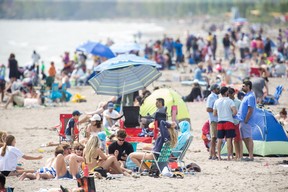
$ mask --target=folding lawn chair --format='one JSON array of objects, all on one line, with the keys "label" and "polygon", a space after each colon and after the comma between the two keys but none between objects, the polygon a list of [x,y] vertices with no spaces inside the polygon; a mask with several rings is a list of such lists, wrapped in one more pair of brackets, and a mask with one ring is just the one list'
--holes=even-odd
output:
[{"label": "folding lawn chair", "polygon": [[[62,143],[60,142],[65,141],[66,137],[65,132],[67,124],[70,118],[72,118],[72,114],[60,114],[60,126],[59,124],[60,129],[59,131],[57,130],[58,131],[59,139],[59,143]],[[76,137],[76,140],[80,141],[79,140],[79,131],[77,127],[75,125],[74,129],[74,133]]]},{"label": "folding lawn chair", "polygon": [[142,131],[142,128],[137,127],[140,126],[140,115],[139,110],[140,112],[140,107],[138,106],[124,106],[123,109],[123,115],[125,119],[125,121],[120,120],[120,128],[124,129],[126,131],[127,135],[126,141],[139,143],[138,142],[152,143],[152,138],[148,137],[139,137],[139,135]]},{"label": "folding lawn chair", "polygon": [[140,126],[140,115],[139,110],[140,112],[140,107],[138,106],[123,106],[123,114],[125,119],[124,123],[124,127],[127,128],[135,128],[139,126]]},{"label": "folding lawn chair", "polygon": [[61,100],[62,98],[62,94],[59,90],[59,84],[57,83],[53,83],[52,86],[51,93],[50,91],[49,99],[53,100],[51,101],[57,101],[55,100],[59,99]]},{"label": "folding lawn chair", "polygon": [[66,102],[70,101],[70,100],[72,96],[72,94],[67,91],[67,87],[66,83],[63,83],[61,88],[60,92],[62,95],[61,100],[62,102]]},{"label": "folding lawn chair", "polygon": [[175,155],[170,157],[169,160],[171,162],[177,162],[178,166],[180,166],[182,169],[182,171],[185,167],[185,163],[184,159],[185,155],[191,144],[193,140],[193,136],[191,135],[184,146],[183,146],[182,150],[178,151],[172,151],[172,155],[175,154]]},{"label": "folding lawn chair", "polygon": [[[145,153],[141,161],[140,167],[142,167],[143,163],[150,162],[148,163],[152,163],[150,170],[155,164],[160,174],[162,170],[166,165],[168,165],[168,161],[171,154],[171,147],[170,142],[165,142],[162,147],[161,151],[159,152],[150,151],[146,151],[144,150]],[[153,157],[153,160],[145,160],[145,158],[146,154],[150,154],[148,153],[152,153]],[[171,169],[167,166],[169,170]],[[140,169],[137,171],[140,172]],[[157,155],[159,155],[158,157],[157,159]],[[161,167],[162,169],[160,169],[160,165]]]},{"label": "folding lawn chair", "polygon": [[279,103],[279,99],[281,95],[283,90],[283,86],[282,85],[278,85],[276,88],[275,92],[273,96],[271,95],[265,96],[262,102],[262,104],[273,105],[275,105]]}]

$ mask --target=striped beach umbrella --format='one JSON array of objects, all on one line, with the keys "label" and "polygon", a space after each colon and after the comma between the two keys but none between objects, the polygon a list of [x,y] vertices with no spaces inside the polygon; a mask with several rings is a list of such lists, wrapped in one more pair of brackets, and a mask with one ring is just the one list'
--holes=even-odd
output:
[{"label": "striped beach umbrella", "polygon": [[104,70],[99,73],[95,76],[89,80],[89,83],[96,92],[97,94],[108,95],[119,96],[131,93],[146,87],[161,76],[161,73],[154,67],[147,65],[139,65],[137,66],[129,66],[127,67],[108,70]]},{"label": "striped beach umbrella", "polygon": [[143,57],[138,56],[131,54],[122,54],[108,60],[102,63],[95,68],[94,67],[94,71],[101,71],[106,70],[117,69],[130,66],[147,65],[152,66],[158,68],[162,67],[154,61],[147,59]]}]

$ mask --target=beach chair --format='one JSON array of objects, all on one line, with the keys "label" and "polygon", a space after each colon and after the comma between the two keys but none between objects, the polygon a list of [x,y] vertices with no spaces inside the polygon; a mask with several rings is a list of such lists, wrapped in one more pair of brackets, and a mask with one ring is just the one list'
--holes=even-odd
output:
[{"label": "beach chair", "polygon": [[265,96],[262,102],[262,104],[273,105],[275,105],[279,103],[279,99],[281,95],[283,90],[283,86],[282,85],[278,85],[276,88],[274,95],[271,95]]},{"label": "beach chair", "polygon": [[[60,126],[59,124],[60,129],[58,132],[58,129],[57,129],[59,137],[59,143],[61,144],[62,141],[65,141],[66,137],[65,132],[67,124],[70,118],[72,118],[72,114],[60,114]],[[76,137],[76,140],[79,140],[79,131],[77,127],[74,128],[74,133]]]},{"label": "beach chair", "polygon": [[53,100],[51,101],[57,101],[55,100],[59,99],[61,100],[62,98],[62,94],[59,90],[59,84],[57,83],[53,83],[52,86],[51,93],[50,91],[49,99]]},{"label": "beach chair", "polygon": [[182,150],[178,151],[172,151],[172,155],[173,155],[175,156],[171,156],[169,159],[170,162],[177,162],[178,166],[182,168],[182,171],[185,167],[185,163],[184,159],[185,155],[191,144],[193,140],[193,136],[191,135],[184,146],[183,146]]},{"label": "beach chair", "polygon": [[[160,152],[148,151],[144,150],[145,153],[141,161],[140,167],[142,167],[143,163],[152,163],[151,167],[149,168],[152,169],[155,165],[160,174],[162,170],[165,166],[167,166],[170,171],[171,171],[169,167],[167,165],[168,165],[168,161],[171,154],[171,147],[170,142],[165,142],[162,147],[162,148]],[[150,153],[154,154],[153,155],[153,160],[145,160],[145,156]],[[138,171],[140,172],[140,168]],[[158,159],[157,157],[158,155]]]},{"label": "beach chair", "polygon": [[139,142],[152,143],[152,138],[148,137],[139,137],[138,135],[142,132],[142,128],[139,128],[140,124],[140,115],[139,110],[140,112],[140,107],[138,106],[124,106],[123,109],[123,115],[125,119],[125,121],[120,120],[120,128],[126,129],[125,130],[127,135],[126,141],[131,142]]},{"label": "beach chair", "polygon": [[127,128],[135,128],[139,126],[140,126],[140,115],[139,110],[140,112],[140,107],[138,106],[123,106],[123,114],[125,119],[124,123],[124,127]]},{"label": "beach chair", "polygon": [[60,92],[62,95],[61,100],[62,102],[66,102],[70,101],[70,100],[72,96],[72,94],[67,91],[67,87],[66,83],[63,83],[61,88]]}]

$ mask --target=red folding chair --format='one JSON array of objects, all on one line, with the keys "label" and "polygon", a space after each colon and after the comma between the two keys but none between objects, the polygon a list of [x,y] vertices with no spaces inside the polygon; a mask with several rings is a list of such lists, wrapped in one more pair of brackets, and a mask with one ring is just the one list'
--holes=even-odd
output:
[{"label": "red folding chair", "polygon": [[[66,129],[67,124],[70,118],[72,118],[72,114],[60,114],[60,126],[59,124],[60,130],[58,131],[59,139],[59,143],[60,143],[66,139],[65,131]],[[77,126],[75,124],[74,130],[75,140],[78,140],[79,142],[79,130]]]},{"label": "red folding chair", "polygon": [[250,76],[260,77],[260,75],[261,75],[258,67],[251,67],[250,70]]}]

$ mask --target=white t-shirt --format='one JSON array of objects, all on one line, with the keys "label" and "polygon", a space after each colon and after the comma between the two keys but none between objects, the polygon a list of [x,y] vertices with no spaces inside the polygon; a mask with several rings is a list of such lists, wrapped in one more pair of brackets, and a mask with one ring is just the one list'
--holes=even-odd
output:
[{"label": "white t-shirt", "polygon": [[[4,156],[4,157],[0,155],[0,167],[0,171],[15,171],[16,169],[17,163],[20,158],[24,155],[18,148],[11,146],[7,146],[6,152]],[[0,150],[0,154],[2,153],[3,146],[2,148],[1,146]]]},{"label": "white t-shirt", "polygon": [[[112,118],[116,118],[119,117],[119,113],[115,110],[113,110],[110,114],[109,109],[108,109],[104,111],[103,114],[103,126],[106,128],[110,128],[109,124],[106,118],[106,116],[108,116]],[[113,125],[117,122],[114,120],[112,120]]]},{"label": "white t-shirt", "polygon": [[228,121],[234,123],[232,109],[230,108],[235,107],[235,105],[234,101],[227,97],[221,97],[215,101],[213,109],[215,110],[215,109],[217,110],[218,118],[218,122],[221,121]]}]

